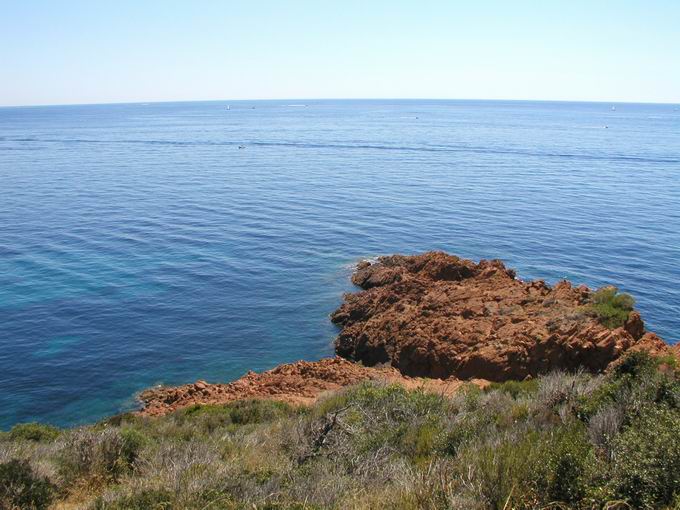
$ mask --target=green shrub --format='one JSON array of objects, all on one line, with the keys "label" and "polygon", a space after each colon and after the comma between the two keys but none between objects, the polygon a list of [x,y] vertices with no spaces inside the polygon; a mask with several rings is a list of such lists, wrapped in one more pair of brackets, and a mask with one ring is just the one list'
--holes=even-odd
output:
[{"label": "green shrub", "polygon": [[527,403],[518,403],[513,405],[510,411],[509,417],[509,421],[512,423],[520,422],[521,421],[525,421],[529,418],[530,414],[530,409]]},{"label": "green shrub", "polygon": [[623,418],[623,425],[627,424],[638,415],[643,407],[652,404],[666,406],[673,409],[680,409],[680,381],[675,371],[667,372],[658,370],[660,363],[659,359],[644,352],[632,352],[624,357],[613,370],[592,393],[578,399],[574,409],[576,415],[583,420],[587,421],[601,410],[607,408],[616,408]]},{"label": "green shrub", "polygon": [[550,435],[544,451],[545,458],[542,463],[544,467],[544,478],[541,483],[544,496],[547,502],[556,501],[573,504],[582,499],[588,488],[587,470],[595,463],[594,451],[588,439],[585,427],[579,423],[559,428]]},{"label": "green shrub", "polygon": [[443,422],[450,410],[450,405],[443,397],[421,391],[408,391],[399,385],[380,386],[365,384],[347,394],[347,404],[352,410],[348,421],[361,434],[355,434],[352,440],[360,452],[367,453],[388,447],[415,461],[422,460],[438,448],[445,437]]},{"label": "green shrub", "polygon": [[448,431],[441,447],[441,452],[454,457],[466,444],[474,439],[479,438],[481,427],[471,417],[466,420],[462,420],[459,422],[454,424],[452,428]]},{"label": "green shrub", "polygon": [[133,428],[124,428],[120,430],[120,435],[122,439],[122,446],[120,450],[120,455],[123,462],[129,466],[133,466],[139,455],[140,450],[147,444],[149,443],[149,438],[140,431]]},{"label": "green shrub", "polygon": [[241,425],[267,423],[284,417],[291,416],[296,410],[289,405],[283,402],[267,400],[254,400],[250,401],[240,401],[236,402],[230,406],[230,415],[232,423]]},{"label": "green shrub", "polygon": [[413,427],[408,427],[404,432],[398,443],[400,451],[415,462],[427,461],[436,449],[440,449],[440,445],[444,437],[444,429],[441,423],[437,420],[431,420],[422,423]]},{"label": "green shrub", "polygon": [[614,372],[616,377],[628,376],[635,379],[647,376],[653,376],[659,364],[659,360],[656,358],[643,351],[636,351],[626,354],[616,366]]},{"label": "green shrub", "polygon": [[495,510],[510,508],[524,508],[523,502],[536,501],[536,487],[533,479],[537,464],[536,460],[542,442],[538,441],[538,434],[532,433],[521,439],[510,437],[498,438],[496,441],[480,445],[473,444],[459,453],[457,466],[461,471],[459,476],[471,478],[470,482],[476,487],[477,497],[485,503],[485,507]]},{"label": "green shrub", "polygon": [[670,369],[677,371],[679,367],[678,358],[672,354],[663,355],[657,356],[657,358],[659,365],[664,365]]},{"label": "green shrub", "polygon": [[106,501],[101,497],[97,498],[93,506],[93,510],[171,510],[173,507],[173,496],[169,491],[161,489],[143,489],[135,493],[121,496],[111,501]]},{"label": "green shrub", "polygon": [[349,390],[346,394],[346,404],[351,405],[356,405],[363,408],[376,409],[384,409],[389,412],[400,413],[409,412],[420,414],[442,406],[445,402],[442,398],[434,394],[421,391],[409,391],[397,384],[384,385],[365,383]]},{"label": "green shrub", "polygon": [[653,400],[657,404],[664,405],[671,409],[680,409],[680,380],[663,377],[656,385],[655,390],[656,394]]},{"label": "green shrub", "polygon": [[145,441],[144,437],[140,432],[130,429],[123,429],[108,428],[101,430],[78,430],[66,439],[64,448],[60,450],[57,459],[60,474],[67,484],[79,479],[97,482],[117,481],[122,475],[130,472],[141,448]]},{"label": "green shrub", "polygon": [[680,441],[680,413],[676,410],[667,409],[662,407],[650,407],[621,434],[613,441],[613,463],[610,483],[615,493],[624,498],[635,508],[657,507],[671,504],[680,493]]},{"label": "green shrub", "polygon": [[108,417],[97,424],[104,427],[109,426],[119,427],[125,425],[138,424],[144,420],[144,418],[136,415],[131,412],[127,412]]},{"label": "green shrub", "polygon": [[586,307],[587,311],[596,316],[600,323],[611,329],[623,326],[633,308],[635,301],[633,297],[625,293],[620,293],[616,287],[608,286],[600,289],[593,293],[591,297],[590,302]]},{"label": "green shrub", "polygon": [[588,489],[587,467],[593,462],[594,456],[583,425],[576,424],[547,431],[531,431],[522,435],[506,434],[481,444],[471,443],[460,452],[457,465],[468,484],[477,490],[476,497],[485,502],[486,507],[497,510],[512,508],[546,508],[548,504],[560,503],[559,508],[579,502]]},{"label": "green shrub", "polygon": [[[624,501],[616,508],[680,508],[680,377],[675,368],[645,354],[632,353],[605,375],[552,373],[533,380],[495,384],[483,391],[469,384],[450,397],[378,383],[364,383],[328,396],[304,411],[276,402],[257,400],[221,405],[194,406],[156,419],[125,415],[92,426],[61,432],[55,442],[29,443],[49,437],[40,426],[20,426],[0,442],[0,460],[20,455],[48,470],[56,468],[59,490],[46,489],[48,495],[82,499],[82,508],[155,510],[365,508],[492,509],[611,508],[614,500]],[[11,484],[4,466],[0,509],[39,508],[38,494],[49,482],[34,475],[27,464],[13,463]],[[17,497],[31,492],[34,501],[15,503]],[[32,491],[15,488],[22,478]]]},{"label": "green shrub", "polygon": [[196,405],[176,412],[173,416],[176,423],[182,425],[188,423],[192,428],[192,437],[198,431],[210,434],[219,428],[232,428],[236,426],[253,425],[271,422],[286,417],[294,415],[297,409],[283,402],[255,399],[253,400],[239,401],[224,405]]},{"label": "green shrub", "polygon": [[14,459],[0,465],[0,510],[13,510],[17,509],[28,510],[40,510],[48,508],[53,498],[54,488],[47,478],[40,477],[35,474],[27,461]]},{"label": "green shrub", "polygon": [[605,382],[595,389],[592,394],[578,398],[574,408],[574,414],[583,421],[587,422],[601,410],[606,408],[619,407],[624,412],[625,402],[630,393],[629,387],[624,380],[608,378]]},{"label": "green shrub", "polygon": [[386,462],[392,457],[416,464],[427,463],[434,454],[442,449],[446,438],[446,431],[453,408],[450,401],[442,396],[420,391],[407,391],[402,386],[365,383],[323,400],[306,416],[286,443],[286,447],[297,456],[298,463],[305,464],[314,458],[327,458],[351,471],[365,463]]},{"label": "green shrub", "polygon": [[48,425],[36,423],[26,423],[16,425],[9,431],[8,438],[12,440],[28,440],[37,442],[53,440],[60,435],[60,430],[58,428]]},{"label": "green shrub", "polygon": [[538,379],[526,379],[528,380],[521,381],[511,380],[499,383],[498,382],[494,382],[485,387],[484,392],[499,391],[509,395],[516,399],[522,396],[530,396],[535,395],[538,390],[539,385],[538,383]]}]

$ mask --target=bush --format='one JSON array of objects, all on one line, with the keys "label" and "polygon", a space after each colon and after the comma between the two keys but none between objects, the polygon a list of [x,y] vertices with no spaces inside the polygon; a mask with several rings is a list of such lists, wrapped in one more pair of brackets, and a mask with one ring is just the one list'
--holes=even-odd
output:
[{"label": "bush", "polygon": [[455,424],[451,430],[447,433],[441,448],[442,453],[454,456],[470,441],[478,437],[479,433],[479,429],[478,424],[469,419]]},{"label": "bush", "polygon": [[54,486],[46,479],[36,475],[27,461],[14,459],[0,465],[0,510],[12,510],[16,509],[29,510],[40,510],[48,508],[53,498]]},{"label": "bush", "polygon": [[461,472],[458,477],[467,480],[464,489],[474,488],[474,497],[486,503],[484,507],[496,510],[512,508],[548,508],[544,505],[560,502],[560,507],[580,501],[588,488],[587,467],[593,460],[593,453],[583,426],[577,424],[543,432],[533,431],[523,434],[507,433],[480,444],[471,443],[460,452],[457,465]]},{"label": "bush", "polygon": [[616,366],[614,372],[617,377],[628,376],[634,379],[640,378],[644,376],[654,376],[659,363],[658,359],[651,356],[646,352],[642,351],[635,351],[625,355]]},{"label": "bush", "polygon": [[141,432],[132,428],[124,428],[120,430],[120,436],[122,440],[122,446],[120,450],[120,457],[127,466],[132,467],[137,459],[140,451],[150,440]]},{"label": "bush", "polygon": [[611,457],[611,451],[610,446],[611,442],[618,434],[623,424],[624,418],[624,410],[619,406],[613,405],[609,405],[598,410],[589,420],[587,425],[589,437],[593,444],[603,449],[603,452],[607,455],[607,459]]},{"label": "bush", "polygon": [[493,382],[483,389],[485,392],[498,391],[509,395],[516,399],[523,396],[530,396],[535,394],[538,389],[538,379],[527,379],[523,381],[510,380],[501,383]]},{"label": "bush", "polygon": [[554,413],[559,412],[562,407],[567,406],[571,406],[580,399],[586,398],[593,392],[600,382],[598,378],[591,375],[587,375],[581,372],[571,373],[557,371],[545,375],[540,378],[538,391],[534,399],[537,406],[543,410]]},{"label": "bush", "polygon": [[636,418],[644,407],[651,404],[665,406],[674,409],[680,408],[680,383],[676,371],[668,372],[658,370],[660,360],[644,352],[632,352],[624,357],[596,389],[589,394],[581,396],[575,406],[575,414],[584,421],[588,421],[604,408],[611,408],[621,417],[620,424],[626,425]]},{"label": "bush", "polygon": [[296,414],[298,410],[283,402],[256,399],[252,400],[240,401],[224,405],[195,405],[174,413],[173,420],[178,425],[191,424],[191,431],[185,439],[189,439],[195,435],[197,431],[209,434],[218,429],[225,428],[234,429],[239,426],[252,425],[267,423]]},{"label": "bush", "polygon": [[656,407],[651,407],[638,419],[633,422],[613,443],[613,460],[611,484],[614,491],[636,508],[646,508],[672,504],[680,492],[680,427],[680,413],[674,410]]},{"label": "bush", "polygon": [[406,391],[403,387],[395,385],[381,386],[366,384],[347,394],[348,413],[346,421],[348,427],[353,431],[349,439],[359,452],[365,454],[378,451],[386,447],[395,452],[406,456],[414,461],[420,461],[432,454],[445,438],[444,421],[450,410],[448,401],[440,396],[419,391]]},{"label": "bush", "polygon": [[536,501],[535,493],[536,489],[532,479],[540,446],[537,434],[531,434],[522,439],[506,436],[482,445],[471,445],[460,452],[457,465],[461,472],[459,476],[468,478],[468,484],[474,487],[476,498],[483,502],[485,507],[495,510],[510,508],[522,508],[522,502]]},{"label": "bush", "polygon": [[[297,509],[344,508],[453,509],[457,510],[579,508],[680,508],[680,373],[646,354],[632,353],[605,375],[551,373],[533,380],[495,384],[485,390],[469,384],[450,397],[378,383],[364,383],[328,396],[304,411],[280,403],[257,400],[218,406],[195,406],[159,418],[123,416],[92,426],[60,433],[56,441],[37,443],[33,439],[45,437],[39,426],[19,427],[0,442],[0,462],[23,457],[29,462],[13,461],[11,483],[1,480],[0,510],[39,507],[38,498],[16,505],[17,494],[38,494],[49,482],[30,473],[30,465],[60,482],[57,494],[88,508],[113,509],[189,510],[259,508]],[[27,480],[31,490],[17,489],[16,480]]]},{"label": "bush", "polygon": [[599,289],[592,294],[587,310],[592,314],[596,316],[600,323],[611,329],[623,326],[633,308],[635,302],[633,297],[625,293],[620,293],[616,287],[610,286]]},{"label": "bush", "polygon": [[419,391],[407,391],[402,386],[365,383],[322,401],[300,422],[286,442],[286,448],[296,456],[299,464],[307,464],[310,460],[321,458],[332,459],[335,464],[349,471],[364,470],[368,465],[385,466],[402,460],[415,464],[426,464],[436,452],[442,448],[446,438],[446,430],[453,409],[449,400],[441,396]]},{"label": "bush", "polygon": [[264,400],[254,400],[250,401],[242,401],[236,402],[229,407],[230,415],[232,423],[239,425],[267,423],[284,417],[291,416],[296,411],[291,406],[283,402]]},{"label": "bush", "polygon": [[171,510],[173,507],[173,499],[172,495],[169,491],[160,489],[144,489],[132,494],[121,496],[110,501],[108,501],[101,497],[97,498],[93,506],[93,510]]},{"label": "bush", "polygon": [[81,479],[97,482],[117,481],[122,475],[131,471],[139,451],[144,443],[144,437],[137,430],[121,430],[110,428],[106,428],[102,430],[78,430],[66,439],[64,447],[59,453],[58,458],[59,472],[66,483]]},{"label": "bush", "polygon": [[546,502],[555,501],[567,503],[575,503],[582,499],[588,489],[587,468],[592,466],[595,461],[593,449],[588,439],[585,427],[581,424],[574,424],[556,430],[551,434],[544,451],[545,459],[542,463],[545,469],[544,478],[541,483],[544,488],[543,492]]},{"label": "bush", "polygon": [[119,427],[127,424],[137,424],[144,420],[144,419],[138,416],[131,412],[127,412],[107,417],[97,424],[104,427],[109,426]]},{"label": "bush", "polygon": [[59,436],[60,432],[58,428],[48,425],[36,423],[25,423],[16,425],[11,429],[8,435],[9,439],[14,440],[27,440],[39,442],[44,441],[50,441],[55,439]]}]

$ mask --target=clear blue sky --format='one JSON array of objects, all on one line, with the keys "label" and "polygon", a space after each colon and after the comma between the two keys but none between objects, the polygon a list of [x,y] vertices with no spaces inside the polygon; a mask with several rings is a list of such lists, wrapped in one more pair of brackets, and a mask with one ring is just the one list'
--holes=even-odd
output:
[{"label": "clear blue sky", "polygon": [[94,0],[0,0],[0,105],[271,98],[467,98],[680,102],[680,0],[545,1],[363,0],[279,0],[210,1]]}]

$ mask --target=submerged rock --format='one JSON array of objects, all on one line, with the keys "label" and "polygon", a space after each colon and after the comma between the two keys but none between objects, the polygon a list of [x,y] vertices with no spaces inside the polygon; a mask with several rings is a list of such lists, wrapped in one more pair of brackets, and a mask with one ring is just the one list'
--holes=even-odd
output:
[{"label": "submerged rock", "polygon": [[600,324],[586,309],[591,292],[586,286],[575,287],[565,280],[551,287],[541,280],[526,282],[517,279],[515,272],[498,260],[483,260],[477,263],[440,252],[431,252],[420,255],[381,257],[376,263],[360,263],[351,280],[364,291],[345,296],[345,302],[330,318],[343,329],[335,342],[337,354],[369,366],[387,362],[405,375],[440,378],[479,378],[497,381],[535,376],[556,369],[601,371],[632,347],[661,352],[668,347],[658,336],[646,332],[639,312],[632,312],[623,327],[611,330]]}]

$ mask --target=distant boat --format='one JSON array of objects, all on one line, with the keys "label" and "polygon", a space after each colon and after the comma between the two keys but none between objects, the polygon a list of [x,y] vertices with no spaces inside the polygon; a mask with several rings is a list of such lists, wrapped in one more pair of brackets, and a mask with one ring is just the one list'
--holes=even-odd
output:
[{"label": "distant boat", "polygon": [[612,111],[616,111],[616,107],[614,106],[612,106],[611,109]]},{"label": "distant boat", "polygon": [[227,105],[226,109],[229,110],[230,110],[230,105]]}]

